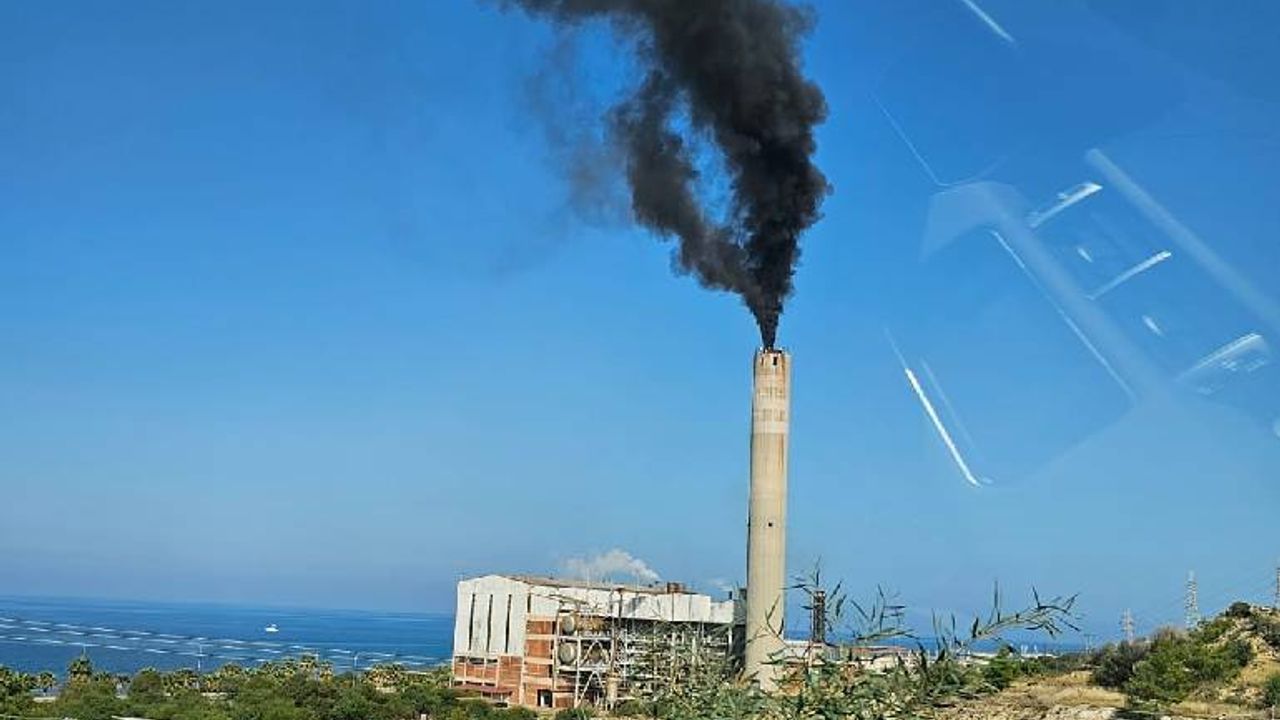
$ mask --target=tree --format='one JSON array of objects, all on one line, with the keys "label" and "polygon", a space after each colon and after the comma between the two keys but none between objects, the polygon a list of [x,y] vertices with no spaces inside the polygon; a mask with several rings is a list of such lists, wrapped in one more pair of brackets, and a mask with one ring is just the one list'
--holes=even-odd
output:
[{"label": "tree", "polygon": [[0,696],[14,696],[27,694],[37,687],[35,677],[31,675],[0,666]]},{"label": "tree", "polygon": [[997,690],[1002,690],[1012,685],[1014,681],[1033,672],[1031,665],[1007,647],[1002,647],[995,657],[982,667],[983,680]]},{"label": "tree", "polygon": [[397,689],[403,686],[407,677],[404,667],[398,664],[378,664],[365,671],[365,678],[376,687],[383,689]]},{"label": "tree", "polygon": [[46,671],[41,671],[36,677],[36,688],[44,693],[50,692],[57,684],[57,678],[52,672]]},{"label": "tree", "polygon": [[133,676],[128,685],[128,696],[131,701],[144,704],[162,702],[167,696],[168,692],[166,680],[158,671],[152,668],[145,668]]},{"label": "tree", "polygon": [[1280,673],[1274,673],[1268,677],[1263,686],[1263,700],[1264,706],[1272,708],[1280,708]]},{"label": "tree", "polygon": [[34,702],[30,694],[32,688],[36,686],[37,680],[32,676],[11,670],[0,665],[0,715],[10,715],[19,716],[31,714],[34,708]]},{"label": "tree", "polygon": [[1158,632],[1152,637],[1148,654],[1133,666],[1132,676],[1124,685],[1125,693],[1139,701],[1160,704],[1175,703],[1185,699],[1199,688],[1225,682],[1235,677],[1252,659],[1252,649],[1247,642],[1238,638],[1227,640],[1210,624],[1188,634],[1166,629]]},{"label": "tree", "polygon": [[195,670],[188,668],[182,668],[163,675],[164,686],[166,691],[171,694],[184,690],[195,690],[199,688],[200,680],[200,676]]},{"label": "tree", "polygon": [[81,672],[73,682],[70,678],[55,704],[57,716],[79,720],[110,720],[114,717],[123,714],[123,704],[116,696],[116,688],[114,678],[97,678],[90,676],[87,680]]},{"label": "tree", "polygon": [[217,668],[205,678],[207,687],[210,691],[225,693],[234,693],[239,689],[248,677],[247,671],[236,663],[228,663]]},{"label": "tree", "polygon": [[87,654],[82,654],[71,661],[68,666],[67,671],[67,676],[68,684],[84,683],[93,679],[94,673],[94,668]]},{"label": "tree", "polygon": [[1132,678],[1135,665],[1147,655],[1150,647],[1144,642],[1123,642],[1118,644],[1105,646],[1095,654],[1092,680],[1095,684],[1109,688],[1120,689]]},{"label": "tree", "polygon": [[373,720],[379,716],[377,705],[364,691],[362,687],[353,688],[349,687],[343,691],[334,705],[332,715],[333,720]]}]

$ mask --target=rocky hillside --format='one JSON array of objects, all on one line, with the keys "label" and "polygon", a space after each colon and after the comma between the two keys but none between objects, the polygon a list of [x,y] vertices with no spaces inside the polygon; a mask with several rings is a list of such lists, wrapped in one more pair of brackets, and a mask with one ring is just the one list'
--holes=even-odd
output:
[{"label": "rocky hillside", "polygon": [[1234,719],[1280,717],[1280,618],[1280,611],[1237,602],[1222,614],[1191,631],[1162,630],[1134,643],[1109,646],[1090,656],[1085,670],[1036,676],[1016,682],[1000,692],[938,710],[938,717],[948,720],[1102,720],[1109,718]]}]

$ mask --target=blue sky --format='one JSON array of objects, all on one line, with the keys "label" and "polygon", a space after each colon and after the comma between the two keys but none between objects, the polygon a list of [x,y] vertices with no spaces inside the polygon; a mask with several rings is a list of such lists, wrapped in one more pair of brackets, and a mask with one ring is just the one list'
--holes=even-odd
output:
[{"label": "blue sky", "polygon": [[[758,335],[740,303],[670,272],[669,247],[638,231],[577,221],[524,89],[553,39],[545,27],[485,3],[84,3],[0,5],[0,574],[5,592],[449,611],[456,578],[491,571],[556,571],[568,558],[623,547],[668,576],[706,587],[743,577],[750,358]],[[1131,606],[1141,625],[1180,620],[1184,574],[1196,570],[1205,606],[1264,595],[1280,549],[1273,522],[1280,507],[1280,408],[1273,362],[1206,400],[1167,381],[1200,357],[1249,332],[1280,343],[1265,313],[1240,301],[1240,284],[1273,302],[1280,295],[1274,92],[1266,81],[1278,59],[1243,12],[1201,19],[1157,4],[1104,16],[1092,3],[823,2],[804,56],[831,105],[817,160],[836,188],[808,236],[780,341],[795,353],[789,559],[795,571],[816,563],[863,596],[883,584],[915,608],[981,610],[997,578],[1008,592],[1079,593],[1088,629],[1114,636],[1120,611]],[[1086,179],[1105,185],[1085,219],[1119,225],[1128,251],[1174,247],[1174,259],[1097,304],[1149,362],[1156,391],[1127,395],[1108,379],[1045,295],[991,239],[952,241],[938,257],[922,250],[941,184],[974,178],[1006,183],[1034,207]],[[1085,159],[1100,149],[1237,272],[1232,283],[1208,276]],[[904,374],[929,367],[954,407],[941,418],[965,459],[993,483],[977,489],[967,482]],[[1096,229],[1068,229],[1075,215],[1044,227],[1067,248]],[[605,85],[623,74],[610,52],[586,53]],[[1139,317],[1169,332],[1149,338]]]}]

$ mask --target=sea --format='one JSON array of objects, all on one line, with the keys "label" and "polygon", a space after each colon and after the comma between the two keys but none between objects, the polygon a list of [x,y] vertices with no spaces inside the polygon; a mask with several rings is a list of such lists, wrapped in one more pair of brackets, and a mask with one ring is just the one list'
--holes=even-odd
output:
[{"label": "sea", "polygon": [[[207,672],[230,662],[249,668],[267,662],[310,654],[331,663],[337,673],[395,662],[411,669],[424,669],[448,662],[452,647],[453,614],[443,613],[394,613],[353,610],[312,609],[210,604],[0,596],[0,666],[28,672],[50,671],[62,677],[70,661],[84,654],[97,669],[127,675],[148,667],[163,670],[190,668]],[[1027,636],[1013,644],[1024,652],[1078,652],[1085,647],[1070,639]],[[994,651],[999,645],[987,641],[974,648],[979,651]]]},{"label": "sea", "polygon": [[72,660],[85,654],[97,669],[127,674],[149,667],[164,670],[187,668],[209,671],[229,662],[247,667],[310,653],[332,664],[337,672],[396,662],[410,668],[426,668],[446,662],[452,649],[453,614],[400,613],[204,604],[0,596],[0,665],[25,672],[51,671],[60,676]]}]

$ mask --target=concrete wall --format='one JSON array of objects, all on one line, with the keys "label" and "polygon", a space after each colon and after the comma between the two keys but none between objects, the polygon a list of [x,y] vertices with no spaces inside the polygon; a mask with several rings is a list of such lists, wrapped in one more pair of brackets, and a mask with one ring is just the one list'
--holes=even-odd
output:
[{"label": "concrete wall", "polygon": [[790,355],[779,350],[767,349],[757,352],[754,358],[748,536],[745,673],[756,678],[764,689],[775,688],[776,667],[768,661],[783,651],[786,528],[789,414],[790,406]]},{"label": "concrete wall", "polygon": [[531,618],[554,618],[561,607],[575,607],[580,614],[605,616],[629,618],[673,622],[697,622],[713,624],[731,624],[734,620],[734,602],[716,601],[704,594],[686,593],[660,593],[622,589],[563,586],[551,584],[538,584],[501,575],[490,575],[461,581],[458,585],[454,635],[454,654],[494,658],[500,655],[524,655],[527,620]]},{"label": "concrete wall", "polygon": [[454,636],[454,654],[481,657],[496,657],[500,655],[524,655],[525,630],[531,596],[528,585],[503,576],[491,575],[460,582],[458,586]]}]

